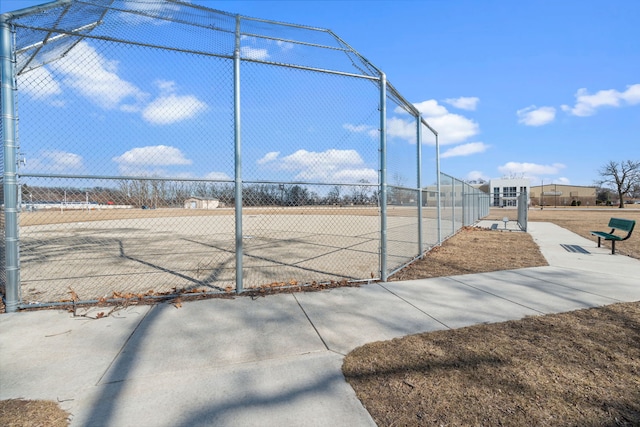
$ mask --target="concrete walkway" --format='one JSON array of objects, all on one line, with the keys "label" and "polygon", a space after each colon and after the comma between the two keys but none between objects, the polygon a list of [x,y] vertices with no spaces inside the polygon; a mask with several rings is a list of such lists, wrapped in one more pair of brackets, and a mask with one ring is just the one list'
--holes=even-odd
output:
[{"label": "concrete walkway", "polygon": [[481,274],[377,284],[312,293],[285,294],[258,298],[215,299],[186,303],[179,309],[170,304],[131,307],[95,321],[60,311],[43,311],[0,315],[0,398],[51,399],[73,414],[72,426],[368,426],[375,424],[341,374],[343,355],[361,344],[417,333],[599,306],[624,301],[640,301],[640,261],[621,255],[610,255],[610,250],[550,223],[529,223],[529,231],[540,247],[550,266]]}]

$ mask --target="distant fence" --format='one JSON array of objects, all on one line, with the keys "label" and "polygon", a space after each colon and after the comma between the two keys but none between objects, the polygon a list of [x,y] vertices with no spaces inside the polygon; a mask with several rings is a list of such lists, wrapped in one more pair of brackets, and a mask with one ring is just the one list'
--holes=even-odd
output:
[{"label": "distant fence", "polygon": [[518,195],[518,214],[517,221],[519,226],[521,230],[526,232],[528,227],[528,214],[529,204],[528,193],[524,192]]},{"label": "distant fence", "polygon": [[8,312],[31,306],[201,293],[238,292],[275,287],[386,279],[462,228],[489,214],[489,196],[439,171],[437,133],[386,79],[386,75],[331,31],[238,16],[190,4],[169,1],[79,0],[44,5],[1,16],[3,201],[2,224],[4,234],[2,287]]},{"label": "distant fence", "polygon": [[513,191],[507,192],[495,192],[487,195],[490,200],[490,207],[498,207],[508,209],[515,209],[517,214],[516,222],[522,231],[527,231],[528,223],[528,209],[530,208],[531,202],[528,191],[517,191],[513,186]]}]

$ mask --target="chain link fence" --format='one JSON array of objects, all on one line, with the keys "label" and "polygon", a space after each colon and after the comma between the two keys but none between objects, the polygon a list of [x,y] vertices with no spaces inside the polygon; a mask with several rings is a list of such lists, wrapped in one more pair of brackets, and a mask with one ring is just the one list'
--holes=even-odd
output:
[{"label": "chain link fence", "polygon": [[2,289],[8,311],[30,306],[202,293],[242,292],[250,289],[385,279],[464,226],[488,214],[488,200],[477,190],[439,171],[436,132],[421,118],[419,112],[388,83],[384,74],[331,31],[234,15],[178,1],[146,0],[79,0],[61,1],[2,15],[2,175],[3,207],[1,221],[4,234]]}]

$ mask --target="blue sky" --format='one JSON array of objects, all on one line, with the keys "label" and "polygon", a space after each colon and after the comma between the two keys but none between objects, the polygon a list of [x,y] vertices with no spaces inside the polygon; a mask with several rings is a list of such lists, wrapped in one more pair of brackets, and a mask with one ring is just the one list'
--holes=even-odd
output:
[{"label": "blue sky", "polygon": [[[386,73],[389,80],[441,135],[441,170],[461,179],[486,179],[513,176],[531,177],[533,185],[548,182],[590,185],[598,178],[598,169],[610,160],[640,160],[640,2],[634,0],[582,1],[439,0],[427,1],[194,1],[192,3],[243,15],[330,29]],[[255,153],[252,167],[259,168],[278,163],[280,171],[289,170],[300,179],[324,179],[301,169],[301,165],[311,159],[343,172],[348,169],[353,177],[372,179],[372,157],[356,148],[360,142],[353,137],[347,147],[321,147],[317,151],[301,146]],[[149,132],[164,135],[179,131],[181,117],[161,116],[165,103],[182,103],[192,115],[208,107],[189,87],[189,82],[157,79],[144,86],[139,82],[128,91],[130,109],[146,95],[152,94],[141,114],[148,122],[156,121]],[[172,164],[157,163],[159,173],[189,164],[200,154],[177,152],[168,144],[152,146],[141,144],[137,147],[123,147],[107,156],[125,172],[135,173],[135,156],[151,154],[175,158]],[[69,147],[62,165],[83,167],[90,174],[90,162]],[[1,13],[43,3],[39,1],[2,0]],[[34,163],[55,162],[60,153],[52,149],[32,154]],[[355,119],[342,125],[349,131],[371,132],[371,125]],[[199,172],[199,177],[229,177],[230,168]],[[109,109],[109,98],[104,98],[102,108]]]}]

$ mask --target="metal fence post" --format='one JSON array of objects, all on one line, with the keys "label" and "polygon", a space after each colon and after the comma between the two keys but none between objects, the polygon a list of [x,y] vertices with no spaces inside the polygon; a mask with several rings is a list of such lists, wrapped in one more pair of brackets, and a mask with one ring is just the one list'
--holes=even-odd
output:
[{"label": "metal fence post", "polygon": [[236,15],[236,28],[234,58],[234,135],[235,157],[235,220],[236,284],[236,293],[241,293],[243,290],[243,236],[242,217],[243,213],[242,206],[242,188],[243,184],[242,179],[241,132],[240,87],[240,26],[241,20],[240,15]]},{"label": "metal fence post", "polygon": [[417,195],[418,206],[418,256],[421,256],[424,250],[423,247],[423,212],[422,207],[423,203],[422,190],[422,182],[421,178],[422,166],[422,125],[421,118],[419,115],[417,118],[417,180],[418,196]]},{"label": "metal fence post", "polygon": [[381,273],[380,277],[383,282],[386,282],[388,277],[387,274],[387,191],[386,140],[386,87],[387,83],[385,73],[381,73],[380,76],[380,211],[381,215],[380,256],[380,267]]},{"label": "metal fence post", "polygon": [[468,216],[466,211],[467,205],[465,198],[466,196],[465,187],[464,182],[462,186],[461,202],[462,208],[461,206],[462,214],[462,226],[466,226],[467,224],[467,216]]},{"label": "metal fence post", "polygon": [[437,228],[438,244],[442,244],[442,228],[441,221],[442,217],[441,206],[441,186],[440,165],[440,161],[439,146],[438,135],[436,132],[435,136],[436,146],[436,176],[437,198]]},{"label": "metal fence post", "polygon": [[3,179],[4,201],[5,239],[5,298],[6,312],[16,312],[20,301],[18,214],[17,152],[15,104],[15,78],[14,63],[12,55],[12,42],[13,38],[11,28],[4,15],[0,15],[1,45],[0,49],[1,73],[2,125],[2,136],[4,155],[4,175]]},{"label": "metal fence post", "polygon": [[455,189],[456,183],[455,184],[456,179],[451,176],[450,175],[451,185],[451,191],[452,205],[451,203],[452,211],[451,219],[452,221],[452,235],[456,233],[456,227],[455,223],[456,215],[456,193]]}]

